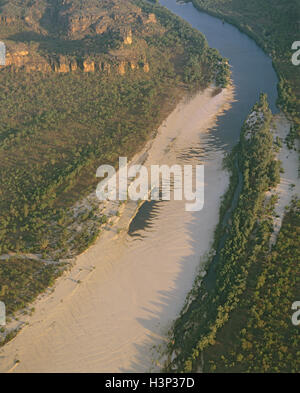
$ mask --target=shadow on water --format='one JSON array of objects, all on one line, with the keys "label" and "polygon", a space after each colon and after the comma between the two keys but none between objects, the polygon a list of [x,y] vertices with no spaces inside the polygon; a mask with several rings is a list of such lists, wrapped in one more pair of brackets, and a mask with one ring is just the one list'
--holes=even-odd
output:
[{"label": "shadow on water", "polygon": [[[239,139],[241,127],[250,110],[258,99],[261,92],[267,93],[271,110],[275,113],[279,111],[276,106],[278,80],[270,58],[258,47],[254,41],[233,26],[223,22],[219,19],[198,11],[194,7],[191,3],[185,4],[179,4],[174,0],[160,0],[161,4],[190,23],[194,27],[201,31],[206,37],[210,46],[218,49],[223,56],[227,57],[232,68],[232,77],[235,88],[235,101],[225,115],[219,118],[216,126],[204,137],[205,145],[199,148],[192,147],[187,151],[183,152],[180,158],[184,160],[189,160],[191,156],[206,160],[210,151],[230,151]],[[187,232],[189,236],[192,250],[191,254],[182,258],[180,262],[180,271],[177,276],[172,290],[161,290],[159,302],[153,303],[154,309],[159,308],[160,312],[154,312],[147,308],[150,317],[138,320],[141,325],[149,331],[148,338],[143,345],[136,344],[137,356],[129,368],[120,370],[124,372],[142,372],[148,369],[153,346],[161,345],[161,338],[157,336],[158,327],[161,325],[170,329],[172,321],[162,322],[170,307],[178,306],[182,307],[182,294],[187,292],[185,277],[187,266],[196,259],[199,251],[197,233],[197,227],[199,227],[199,219],[196,215],[187,226]],[[156,205],[145,206],[141,214],[132,225],[139,229],[144,227],[144,218],[147,217],[145,224],[151,226],[151,221],[156,217],[158,210],[152,215],[152,209],[156,209]],[[212,287],[215,279],[215,267],[218,262],[218,255],[226,239],[226,233],[219,243],[218,251],[206,277],[206,284],[208,289]],[[223,227],[229,225],[232,212],[237,204],[239,195],[243,185],[242,176],[239,172],[239,182],[232,203],[223,220]],[[162,335],[166,335],[167,331],[161,330]]]}]

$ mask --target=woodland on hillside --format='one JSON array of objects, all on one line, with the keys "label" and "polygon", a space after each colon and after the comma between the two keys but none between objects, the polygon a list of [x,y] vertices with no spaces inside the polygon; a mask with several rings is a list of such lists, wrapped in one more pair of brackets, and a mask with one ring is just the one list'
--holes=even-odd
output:
[{"label": "woodland on hillside", "polygon": [[[10,313],[21,308],[60,273],[64,264],[56,263],[63,259],[72,258],[85,250],[97,238],[101,226],[107,219],[94,205],[75,216],[72,210],[75,203],[96,189],[96,170],[102,163],[116,165],[120,156],[132,157],[154,134],[160,123],[184,95],[216,82],[220,86],[226,86],[229,80],[229,66],[217,51],[209,48],[204,36],[165,9],[139,0],[113,1],[71,1],[51,0],[21,1],[0,2],[0,33],[7,44],[10,63],[0,69],[0,161],[0,254],[14,253],[14,261],[0,259],[0,274],[7,279],[0,281],[0,300],[5,302]],[[42,265],[17,256],[31,254],[55,263],[55,267],[44,269]],[[102,64],[101,68],[86,68],[87,61]],[[27,286],[28,278],[35,276],[37,281],[33,288]],[[7,277],[14,277],[14,285],[8,286]],[[70,66],[75,59],[77,67]],[[25,301],[20,302],[20,293]]]}]

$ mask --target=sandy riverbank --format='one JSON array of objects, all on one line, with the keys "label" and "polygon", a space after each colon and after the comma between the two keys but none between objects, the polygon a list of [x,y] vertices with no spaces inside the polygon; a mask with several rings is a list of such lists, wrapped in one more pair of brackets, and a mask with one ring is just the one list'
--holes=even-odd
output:
[{"label": "sandy riverbank", "polygon": [[293,197],[300,197],[300,180],[298,171],[299,161],[298,145],[299,143],[297,139],[295,142],[297,148],[293,150],[289,150],[285,142],[284,142],[289,133],[291,125],[283,113],[274,116],[275,126],[273,130],[274,138],[279,137],[282,142],[282,146],[277,156],[277,157],[282,163],[283,172],[280,177],[281,179],[279,184],[276,188],[273,193],[278,195],[278,200],[275,206],[274,232],[271,237],[271,246],[276,243],[277,236],[280,230],[286,207],[290,205]]},{"label": "sandy riverbank", "polygon": [[181,103],[161,126],[155,139],[137,160],[145,161],[146,166],[153,164],[205,164],[205,206],[201,212],[185,212],[185,202],[172,201],[158,204],[150,226],[140,232],[141,237],[130,237],[125,231],[137,206],[130,202],[125,206],[121,217],[115,225],[101,235],[94,246],[78,257],[74,268],[57,281],[54,292],[36,301],[34,314],[29,320],[29,325],[23,329],[15,339],[0,350],[0,372],[10,371],[19,372],[144,372],[152,367],[152,360],[158,356],[152,346],[163,343],[168,329],[178,314],[191,287],[200,261],[210,249],[214,230],[217,224],[220,198],[228,185],[228,174],[222,170],[223,152],[221,148],[214,148],[213,135],[207,131],[215,125],[217,118],[229,108],[233,98],[233,89],[229,88],[213,97],[211,88]]}]

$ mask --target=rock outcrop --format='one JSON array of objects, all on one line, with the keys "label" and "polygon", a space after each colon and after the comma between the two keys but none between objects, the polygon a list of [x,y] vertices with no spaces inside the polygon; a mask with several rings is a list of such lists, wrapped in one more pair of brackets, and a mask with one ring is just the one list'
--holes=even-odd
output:
[{"label": "rock outcrop", "polygon": [[89,60],[84,60],[83,63],[83,71],[86,72],[95,72],[95,62],[88,59]]},{"label": "rock outcrop", "polygon": [[124,75],[128,72],[132,72],[140,69],[147,74],[150,70],[150,66],[148,61],[144,58],[140,59],[140,67],[138,59],[119,59],[116,57],[109,59],[102,59],[96,56],[94,60],[89,58],[83,59],[74,59],[73,57],[63,56],[44,58],[36,52],[30,52],[29,49],[15,50],[8,49],[6,57],[6,65],[0,67],[0,69],[6,68],[14,70],[23,70],[26,72],[31,72],[36,71],[49,73],[50,72],[54,72],[63,74],[71,72],[81,72],[90,73],[99,72],[109,74],[112,72],[116,73],[120,75]]},{"label": "rock outcrop", "polygon": [[129,31],[125,33],[124,40],[124,44],[127,45],[131,45],[133,41],[132,32],[130,29]]},{"label": "rock outcrop", "polygon": [[[121,75],[138,70],[148,73],[150,69],[149,61],[145,60],[145,54],[148,50],[147,41],[143,38],[154,32],[162,33],[154,13],[147,14],[129,0],[104,0],[100,1],[86,0],[61,0],[51,1],[41,0],[23,1],[12,0],[1,7],[2,13],[0,17],[0,36],[4,43],[6,39],[1,30],[9,32],[7,46],[6,66],[1,66],[16,70],[24,70],[28,72],[38,71],[43,72],[55,72],[63,74],[82,71],[86,73],[101,72],[109,74],[113,72]],[[14,35],[10,35],[12,31],[16,31],[16,40],[14,45]],[[23,44],[20,44],[19,34],[21,34]]]},{"label": "rock outcrop", "polygon": [[52,68],[49,62],[47,59],[36,53],[33,54],[28,51],[30,50],[24,49],[19,50],[14,48],[13,50],[8,47],[6,54],[6,62],[5,66],[0,67],[3,69],[9,67],[15,70],[23,69],[27,72],[39,71],[40,72],[51,72]]}]

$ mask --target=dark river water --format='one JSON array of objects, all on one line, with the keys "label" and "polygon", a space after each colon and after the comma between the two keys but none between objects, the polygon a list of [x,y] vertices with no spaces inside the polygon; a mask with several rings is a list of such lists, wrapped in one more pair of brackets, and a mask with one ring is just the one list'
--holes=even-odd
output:
[{"label": "dark river water", "polygon": [[241,126],[251,108],[258,99],[260,92],[267,93],[272,111],[276,114],[277,87],[278,79],[272,64],[271,58],[265,54],[263,50],[250,38],[246,35],[242,33],[235,27],[205,13],[198,11],[191,3],[185,4],[176,3],[176,0],[160,0],[161,4],[188,22],[206,36],[209,46],[218,49],[222,56],[227,58],[232,68],[232,77],[236,92],[236,100],[231,109],[221,119],[216,130],[222,144],[225,146],[231,147],[238,142]]},{"label": "dark river water", "polygon": [[[173,0],[160,0],[161,4],[188,22],[195,28],[204,34],[210,47],[218,49],[222,56],[227,58],[231,67],[233,84],[235,88],[235,102],[233,102],[231,107],[224,115],[219,117],[216,125],[211,131],[202,141],[202,147],[204,151],[199,157],[200,160],[203,156],[208,157],[211,152],[219,151],[223,153],[231,149],[239,140],[242,125],[252,107],[258,100],[260,92],[267,93],[270,106],[274,114],[279,111],[276,106],[277,96],[277,87],[278,79],[272,64],[271,58],[250,38],[246,35],[242,33],[235,27],[219,19],[197,10],[191,3],[185,4],[180,4]],[[137,232],[151,226],[151,222],[155,217],[158,212],[156,203],[150,202],[146,202],[142,206],[130,225],[129,234],[133,235]]]}]

